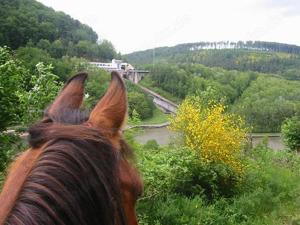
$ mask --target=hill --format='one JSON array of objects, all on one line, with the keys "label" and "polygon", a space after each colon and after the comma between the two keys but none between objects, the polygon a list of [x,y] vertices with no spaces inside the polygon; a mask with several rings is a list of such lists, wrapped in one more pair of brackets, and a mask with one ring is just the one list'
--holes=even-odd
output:
[{"label": "hill", "polygon": [[84,24],[62,12],[58,12],[34,0],[0,0],[0,47],[5,45],[13,49],[17,49],[24,46],[35,47],[46,51],[51,57],[60,58],[65,55],[83,57],[92,60],[110,60],[117,55],[113,46],[109,41],[101,40],[101,44],[97,43],[99,40],[97,33],[90,27]]},{"label": "hill", "polygon": [[182,44],[171,47],[163,47],[135,52],[124,56],[129,62],[136,65],[145,64],[161,63],[182,64],[202,64],[211,67],[220,67],[231,70],[248,71],[248,70],[266,73],[277,73],[285,75],[288,79],[300,79],[300,47],[298,46],[271,42],[250,41],[246,42],[203,42]]},{"label": "hill", "polygon": [[61,39],[65,41],[71,41],[76,44],[79,40],[84,40],[92,42],[96,42],[98,38],[97,33],[88,26],[81,23],[62,12],[57,12],[50,8],[34,0],[1,0],[0,17],[0,45],[7,45],[14,49],[27,44],[30,39],[33,43],[37,43],[41,39],[46,39],[52,42],[58,39]]}]

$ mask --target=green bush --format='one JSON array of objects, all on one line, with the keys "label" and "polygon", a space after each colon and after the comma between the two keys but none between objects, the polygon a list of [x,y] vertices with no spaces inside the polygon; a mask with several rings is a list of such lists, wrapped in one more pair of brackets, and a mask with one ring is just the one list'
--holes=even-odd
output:
[{"label": "green bush", "polygon": [[110,76],[108,72],[104,71],[104,70],[93,67],[88,67],[87,69],[88,75],[89,73],[86,85],[86,98],[84,102],[86,108],[91,109],[96,105],[99,100],[105,93],[109,85],[110,80]]},{"label": "green bush", "polygon": [[152,101],[150,97],[147,96],[143,93],[136,91],[129,91],[128,94],[128,105],[129,103],[128,113],[131,118],[134,110],[139,114],[141,119],[145,119],[149,118],[153,116],[154,106]]},{"label": "green bush", "polygon": [[51,72],[53,68],[51,65],[45,65],[42,63],[37,63],[36,68],[37,72],[31,76],[29,83],[32,88],[22,94],[19,94],[19,98],[22,104],[24,113],[22,117],[20,122],[27,125],[32,123],[36,121],[42,117],[44,110],[55,98],[59,90],[62,86],[62,82],[59,82],[59,77],[55,75]]},{"label": "green bush", "polygon": [[295,153],[286,151],[275,152],[261,146],[253,150],[245,156],[245,170],[244,179],[237,181],[231,178],[231,172],[225,167],[221,165],[215,165],[205,166],[195,160],[195,155],[187,149],[166,147],[157,149],[150,149],[148,144],[144,146],[137,146],[137,152],[138,163],[145,185],[145,193],[138,203],[139,224],[144,225],[197,225],[201,224],[218,225],[232,225],[243,224],[247,225],[266,224],[274,225],[289,224],[298,224],[299,220],[300,196],[300,158]]},{"label": "green bush", "polygon": [[282,132],[284,141],[287,146],[292,150],[296,151],[300,151],[300,117],[295,117],[297,116],[290,118],[285,121],[282,126]]},{"label": "green bush", "polygon": [[9,49],[5,47],[4,48],[0,47],[0,131],[4,130],[6,127],[11,125],[15,123],[19,120],[23,113],[22,105],[19,96],[28,88],[27,84],[30,77],[28,71],[21,62],[15,59],[12,55]]},{"label": "green bush", "polygon": [[200,161],[195,153],[189,149],[181,147],[182,148],[159,148],[153,142],[149,142],[143,147],[144,151],[138,151],[139,159],[139,167],[143,175],[145,186],[145,197],[159,195],[163,195],[163,193],[175,193],[190,197],[198,195],[204,196],[206,200],[211,200],[218,197],[229,197],[234,194],[238,187],[238,180],[234,172],[227,166],[223,164],[205,164]]},{"label": "green bush", "polygon": [[41,63],[35,64],[36,70],[34,74],[30,73],[24,63],[14,58],[9,49],[0,47],[0,131],[5,130],[8,126],[24,124],[28,125],[29,123],[33,122],[42,115],[42,113],[45,108],[55,97],[62,84],[58,81],[59,77],[52,73],[52,66]]},{"label": "green bush", "polygon": [[149,142],[148,140],[144,146],[145,149],[149,150],[153,149],[151,150],[156,150],[160,149],[160,147],[156,140],[149,140]]}]

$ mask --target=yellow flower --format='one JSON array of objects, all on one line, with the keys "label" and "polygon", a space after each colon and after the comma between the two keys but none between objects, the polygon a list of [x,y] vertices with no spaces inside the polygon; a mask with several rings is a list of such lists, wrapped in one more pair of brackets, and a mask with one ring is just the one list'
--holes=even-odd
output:
[{"label": "yellow flower", "polygon": [[222,162],[234,169],[237,173],[241,174],[244,167],[240,160],[242,151],[241,148],[243,142],[246,136],[246,129],[244,128],[244,122],[240,117],[236,117],[233,115],[225,113],[225,107],[220,104],[212,104],[208,107],[204,107],[201,103],[200,98],[196,97],[185,99],[178,109],[177,114],[171,121],[171,129],[173,130],[182,132],[185,140],[185,145],[198,153],[199,157],[206,163],[215,162]]}]

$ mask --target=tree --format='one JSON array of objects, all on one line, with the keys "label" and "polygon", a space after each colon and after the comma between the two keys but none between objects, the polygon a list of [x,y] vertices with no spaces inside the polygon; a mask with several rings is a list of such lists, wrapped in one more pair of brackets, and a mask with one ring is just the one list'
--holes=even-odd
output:
[{"label": "tree", "polygon": [[144,94],[136,91],[132,91],[128,93],[128,102],[129,106],[128,113],[130,117],[133,117],[135,111],[140,117],[140,119],[144,119],[152,117],[153,115],[154,106],[151,100]]},{"label": "tree", "polygon": [[97,56],[100,57],[98,58],[103,60],[107,59],[111,60],[117,56],[116,50],[115,49],[111,42],[107,40],[103,40],[98,46],[98,52]]},{"label": "tree", "polygon": [[60,58],[64,55],[66,51],[66,47],[64,45],[62,40],[60,39],[56,40],[51,44],[49,51],[50,55],[55,58]]},{"label": "tree", "polygon": [[40,62],[44,62],[45,64],[49,64],[54,63],[55,59],[50,56],[46,50],[41,49],[34,47],[21,47],[16,51],[16,55],[18,59],[22,60],[28,69],[32,72],[36,69],[36,65]]},{"label": "tree", "polygon": [[25,46],[28,41],[31,40],[36,44],[42,39],[48,40],[51,42],[60,39],[67,42],[72,41],[76,43],[81,40],[84,40],[96,43],[98,36],[90,27],[81,23],[62,12],[57,12],[50,8],[34,0],[11,0],[13,1],[1,0],[0,17],[0,46],[7,45],[14,49],[16,49],[21,46]]},{"label": "tree", "polygon": [[37,47],[46,51],[50,51],[49,50],[51,46],[51,44],[49,40],[45,39],[40,39],[38,43],[36,44],[36,48]]},{"label": "tree", "polygon": [[292,150],[300,152],[300,118],[299,116],[295,116],[286,120],[285,120],[282,126],[282,132],[284,141],[287,146]]}]

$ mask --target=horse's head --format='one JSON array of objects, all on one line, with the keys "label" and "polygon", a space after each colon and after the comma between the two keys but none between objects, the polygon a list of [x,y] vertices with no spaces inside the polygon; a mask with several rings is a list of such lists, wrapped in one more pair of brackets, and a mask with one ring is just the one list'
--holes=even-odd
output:
[{"label": "horse's head", "polygon": [[[112,72],[112,77],[110,85],[107,91],[91,112],[89,116],[77,116],[80,107],[83,101],[84,91],[84,83],[87,75],[83,73],[75,76],[70,79],[52,104],[46,111],[44,117],[37,127],[32,130],[30,140],[32,148],[24,152],[12,165],[7,179],[0,197],[0,224],[2,224],[12,212],[17,201],[19,201],[24,187],[30,186],[38,187],[39,184],[32,184],[27,179],[33,174],[41,174],[40,170],[44,161],[49,163],[51,156],[46,155],[45,152],[51,153],[49,146],[55,139],[59,144],[57,148],[68,149],[72,140],[78,139],[79,143],[85,143],[80,139],[93,139],[99,142],[98,137],[102,138],[99,148],[105,148],[112,152],[112,155],[116,155],[116,163],[115,170],[112,174],[117,174],[117,188],[113,187],[120,193],[120,201],[116,201],[121,213],[113,212],[117,218],[115,223],[123,224],[125,219],[126,224],[131,225],[136,225],[137,221],[135,210],[135,204],[139,196],[142,192],[142,183],[136,169],[129,163],[128,158],[129,149],[122,137],[122,129],[127,113],[127,97],[124,82],[117,72]],[[47,185],[47,193],[55,198],[49,187]],[[107,166],[103,162],[103,167],[105,171]],[[49,212],[54,213],[52,209],[47,209]],[[91,144],[92,148],[98,144]],[[61,140],[69,140],[65,143]],[[73,177],[79,175],[73,173]],[[108,176],[105,180],[110,180]],[[73,194],[76,195],[76,189]],[[114,198],[109,201],[115,201]],[[112,176],[111,180],[115,180]],[[123,219],[119,219],[120,215]]]},{"label": "horse's head", "polygon": [[[103,97],[97,104],[90,115],[87,125],[103,131],[103,134],[107,136],[116,150],[120,151],[125,156],[128,151],[128,147],[122,138],[122,125],[124,124],[127,112],[127,96],[124,82],[116,72],[112,72],[112,80],[106,93]],[[122,159],[119,165],[121,188],[122,188],[124,209],[129,225],[133,224],[137,224],[137,221],[135,213],[135,204],[138,198],[142,193],[143,188],[142,183],[136,170],[129,164],[127,160]]]}]

